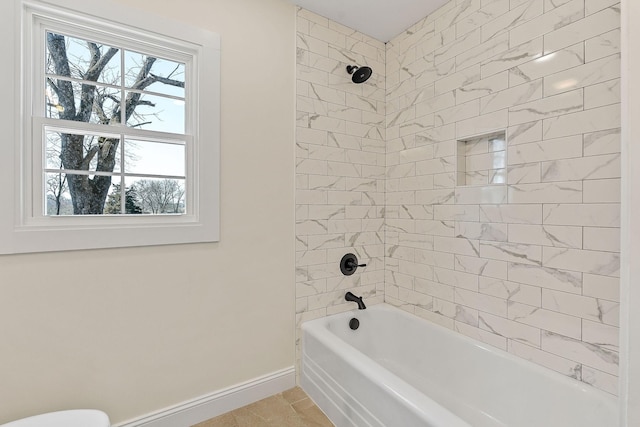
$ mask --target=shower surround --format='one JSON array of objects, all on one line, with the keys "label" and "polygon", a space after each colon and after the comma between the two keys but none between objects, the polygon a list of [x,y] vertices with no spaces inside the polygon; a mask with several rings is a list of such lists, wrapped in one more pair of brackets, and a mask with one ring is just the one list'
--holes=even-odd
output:
[{"label": "shower surround", "polygon": [[[354,308],[342,300],[346,289],[365,296],[367,304],[385,301],[446,327],[617,395],[619,296],[620,150],[620,4],[607,0],[453,0],[385,45],[302,9],[298,14],[298,67],[297,322]],[[347,278],[339,274],[338,260],[352,248],[368,267]],[[350,63],[372,66],[375,77],[363,85],[353,85],[343,69]],[[506,146],[499,150],[478,136],[505,133]],[[457,182],[455,173],[462,154],[469,179]]]}]

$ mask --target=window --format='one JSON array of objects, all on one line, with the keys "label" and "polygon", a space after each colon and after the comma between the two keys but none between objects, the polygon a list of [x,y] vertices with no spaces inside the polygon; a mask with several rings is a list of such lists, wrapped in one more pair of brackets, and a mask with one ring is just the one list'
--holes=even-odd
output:
[{"label": "window", "polygon": [[[44,200],[39,191],[33,208],[42,208],[44,215],[185,214],[192,210],[187,201],[192,199],[187,192],[185,168],[188,146],[192,144],[192,133],[185,122],[187,111],[192,106],[185,89],[191,84],[186,77],[190,67],[189,58],[167,59],[154,54],[134,52],[113,44],[76,37],[48,29],[37,36],[44,39],[44,62],[40,66],[44,83],[44,94],[34,91],[35,112],[33,142],[43,141],[44,161],[42,179]],[[39,58],[42,52],[35,52]]]},{"label": "window", "polygon": [[[215,34],[149,16],[143,11],[123,10],[123,5],[80,6],[72,0],[15,1],[22,13],[23,29],[21,44],[21,134],[15,147],[17,180],[14,193],[15,209],[11,226],[1,224],[10,235],[0,246],[0,253],[78,249],[214,241],[218,241],[219,159],[219,40]],[[73,12],[58,6],[73,6]]]}]

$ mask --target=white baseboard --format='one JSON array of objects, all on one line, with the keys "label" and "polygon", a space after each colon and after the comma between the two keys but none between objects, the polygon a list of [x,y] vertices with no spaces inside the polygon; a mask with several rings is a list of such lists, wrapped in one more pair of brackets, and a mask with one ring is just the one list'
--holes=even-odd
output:
[{"label": "white baseboard", "polygon": [[138,418],[114,425],[113,427],[188,427],[257,401],[292,388],[296,386],[295,368],[291,367],[249,381],[226,388]]}]

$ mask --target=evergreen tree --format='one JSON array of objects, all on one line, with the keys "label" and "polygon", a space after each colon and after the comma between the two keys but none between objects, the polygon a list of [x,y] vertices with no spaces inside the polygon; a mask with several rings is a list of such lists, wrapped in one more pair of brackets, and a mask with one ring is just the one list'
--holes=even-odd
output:
[{"label": "evergreen tree", "polygon": [[[105,214],[121,214],[121,188],[120,184],[113,184],[113,189],[109,194],[106,201],[104,211]],[[142,214],[142,210],[138,203],[138,198],[134,187],[125,188],[125,214]]]}]

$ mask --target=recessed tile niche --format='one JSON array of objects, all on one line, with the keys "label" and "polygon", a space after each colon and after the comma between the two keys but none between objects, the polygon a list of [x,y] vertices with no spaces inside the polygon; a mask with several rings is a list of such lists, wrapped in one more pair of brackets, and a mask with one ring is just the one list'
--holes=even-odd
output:
[{"label": "recessed tile niche", "polygon": [[457,141],[457,172],[456,174],[457,186],[476,186],[494,184],[506,184],[506,135],[505,131],[501,131]]}]

